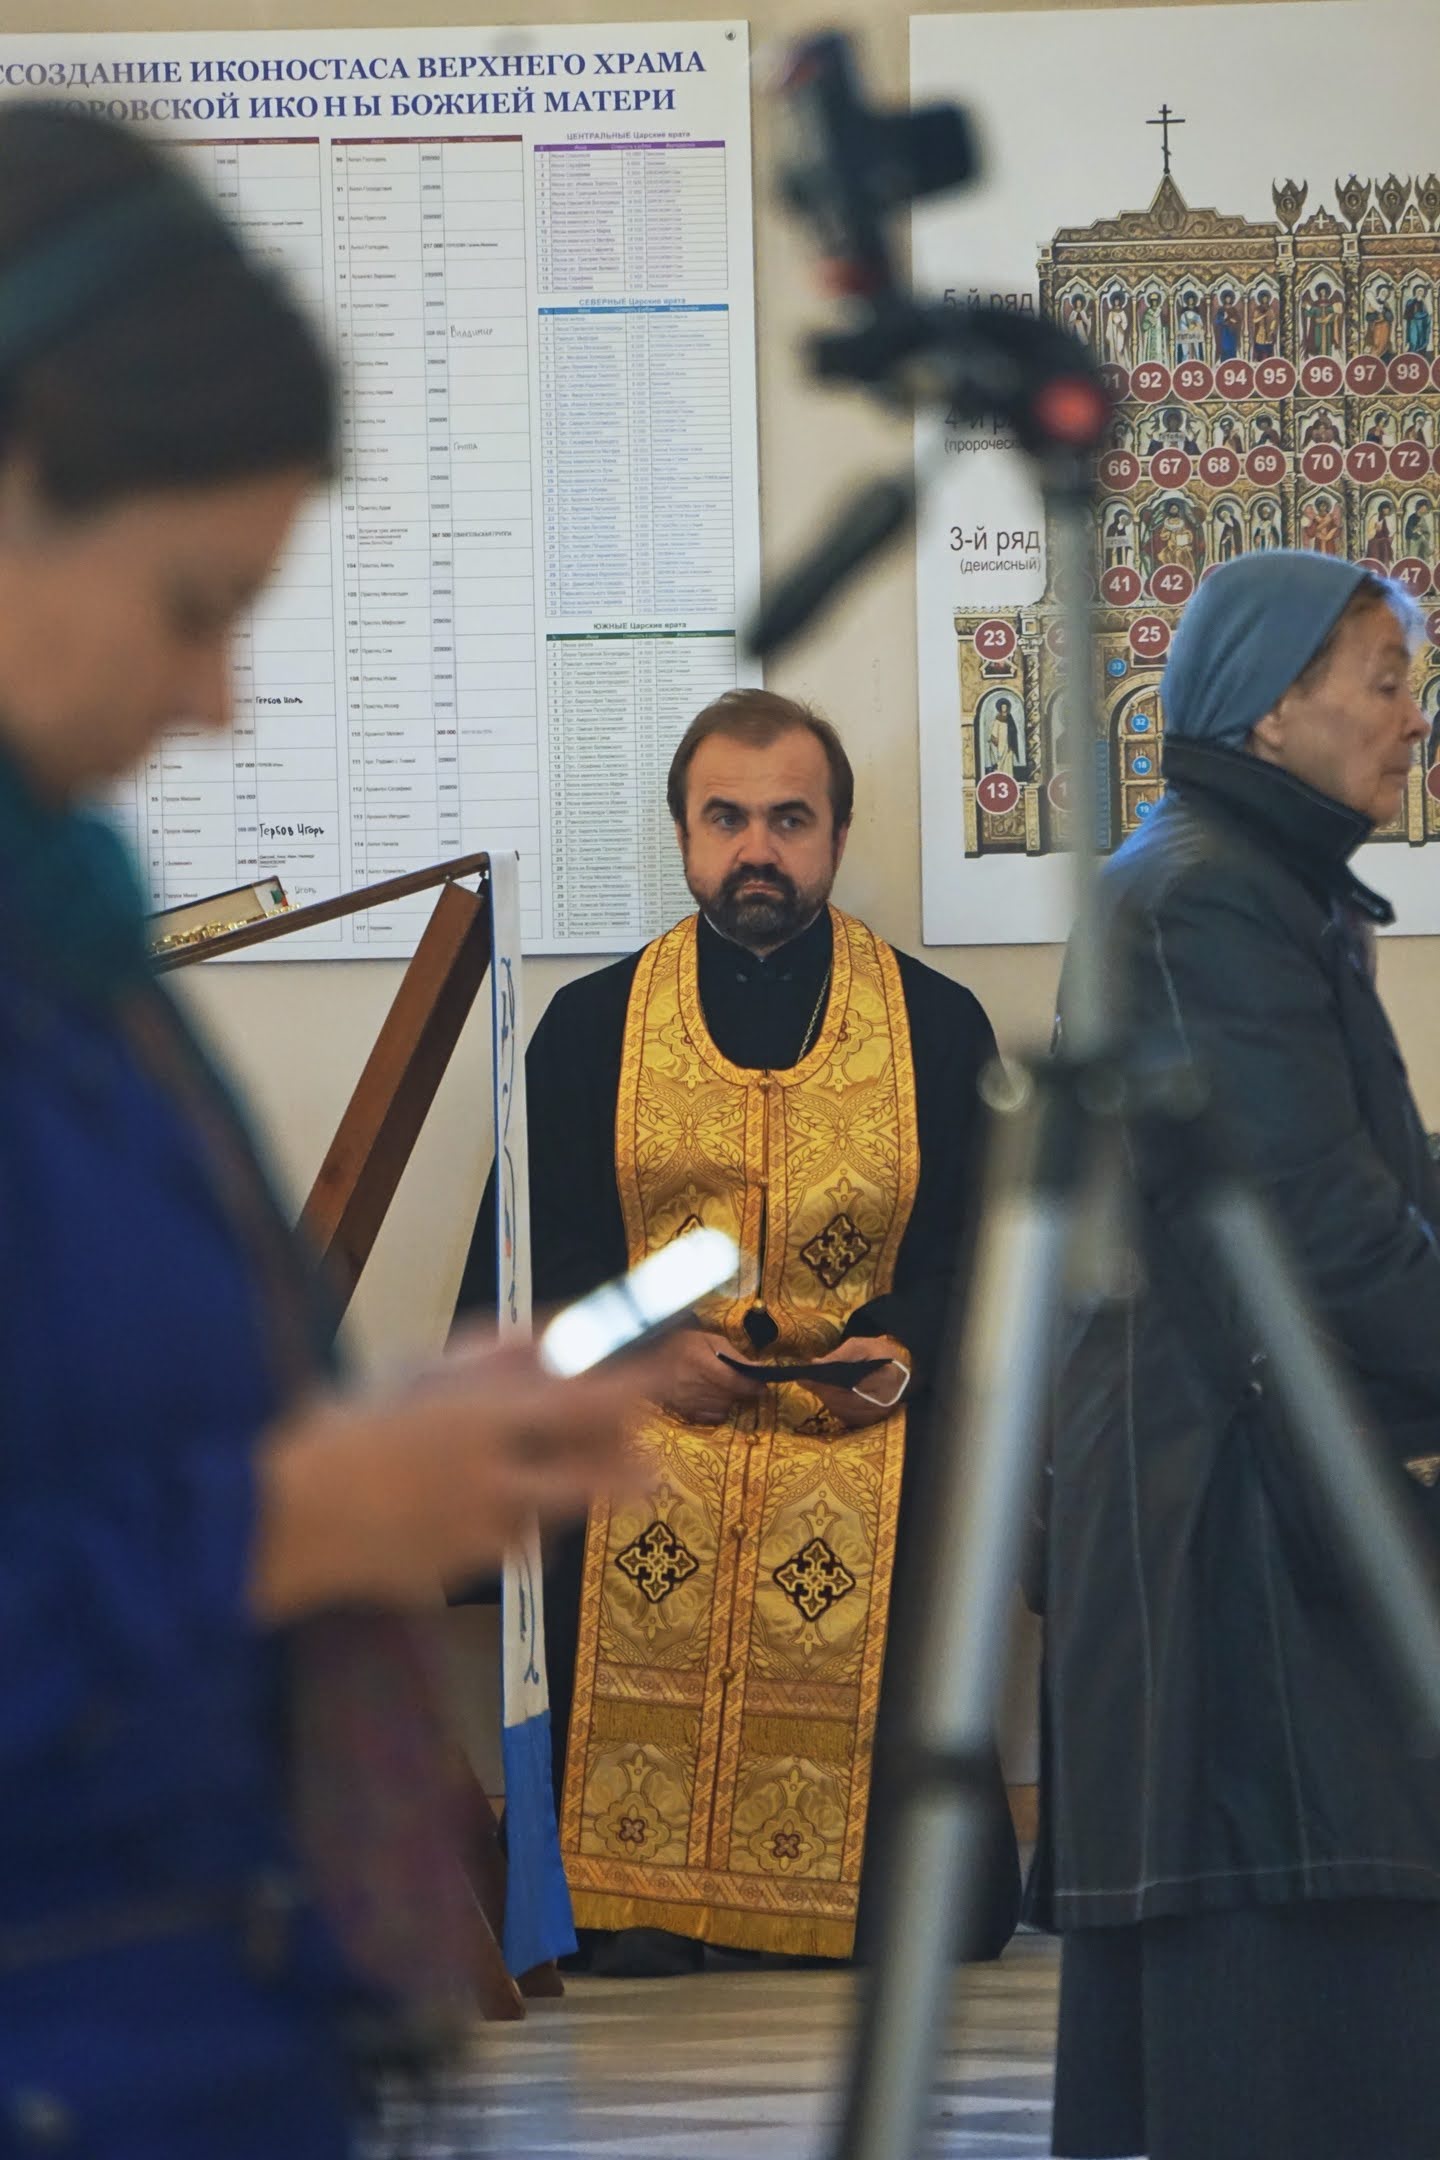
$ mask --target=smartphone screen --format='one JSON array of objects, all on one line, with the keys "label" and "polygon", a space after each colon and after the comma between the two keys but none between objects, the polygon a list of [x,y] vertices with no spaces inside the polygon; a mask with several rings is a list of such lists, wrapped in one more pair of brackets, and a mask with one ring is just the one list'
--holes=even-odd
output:
[{"label": "smartphone screen", "polygon": [[701,1298],[735,1279],[741,1255],[734,1241],[723,1232],[701,1228],[678,1239],[640,1262],[633,1270],[558,1313],[540,1337],[539,1354],[542,1366],[557,1377],[572,1377],[637,1344],[690,1311]]}]

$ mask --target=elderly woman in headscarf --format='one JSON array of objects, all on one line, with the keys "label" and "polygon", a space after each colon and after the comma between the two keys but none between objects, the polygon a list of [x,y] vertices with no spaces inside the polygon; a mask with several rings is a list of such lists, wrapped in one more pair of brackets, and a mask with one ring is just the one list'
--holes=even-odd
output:
[{"label": "elderly woman in headscarf", "polygon": [[[1440,1764],[1413,1758],[1388,1672],[1350,1607],[1334,1552],[1311,1514],[1303,1466],[1276,1408],[1252,1317],[1222,1284],[1166,1162],[1132,1134],[1131,1167],[1139,1287],[1071,1317],[1058,1369],[1040,1596],[1046,1622],[1044,1817],[1032,1908],[1064,1938],[1054,2149],[1058,2155],[1188,2160],[1427,2160],[1440,2154]],[[1401,812],[1424,723],[1409,685],[1417,615],[1405,593],[1346,562],[1279,551],[1227,564],[1204,584],[1180,625],[1164,683],[1166,796],[1104,873],[1124,956],[1123,1000],[1135,1056],[1196,1060],[1299,1265],[1320,1324],[1392,1456],[1395,1485],[1434,1522],[1440,1435],[1440,1184],[1374,979],[1372,934],[1393,912],[1349,867],[1354,851]]]}]

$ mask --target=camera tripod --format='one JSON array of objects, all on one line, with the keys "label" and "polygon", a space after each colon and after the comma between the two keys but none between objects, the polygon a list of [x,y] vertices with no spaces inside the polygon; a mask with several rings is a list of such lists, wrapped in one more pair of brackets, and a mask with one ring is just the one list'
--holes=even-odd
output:
[{"label": "camera tripod", "polygon": [[[1126,1134],[1160,1150],[1269,1366],[1270,1382],[1357,1612],[1367,1621],[1398,1686],[1415,1748],[1440,1753],[1440,1608],[1433,1555],[1312,1322],[1295,1268],[1267,1213],[1234,1165],[1195,1067],[1143,1072],[1127,1056],[1123,1021],[1124,935],[1105,904],[1094,838],[1097,780],[1092,757],[1070,766],[1074,924],[1068,952],[1062,1052],[986,1083],[996,1138],[993,1179],[954,1364],[937,1391],[939,1424],[955,1436],[935,1498],[932,1577],[909,1652],[915,1675],[880,1911],[876,1961],[865,1990],[836,2160],[908,2160],[922,2148],[932,2073],[951,2003],[952,1948],[969,1940],[979,1909],[998,1691],[1041,1459],[1047,1397],[1060,1323],[1073,1302],[1128,1295],[1134,1263],[1113,1204]],[[885,238],[885,219],[910,201],[974,180],[977,160],[962,114],[943,108],[890,117],[863,104],[844,39],[827,35],[797,48],[785,82],[798,150],[781,183],[788,203],[811,222],[854,317],[849,329],[813,341],[813,373],[863,383],[901,409],[944,405],[1007,422],[1039,470],[1066,611],[1064,722],[1072,745],[1096,741],[1092,465],[1109,415],[1093,356],[1054,325],[980,309],[960,313],[915,300],[900,288]],[[749,642],[762,655],[788,644],[849,577],[910,525],[915,483],[899,476],[871,486],[762,608]]]}]

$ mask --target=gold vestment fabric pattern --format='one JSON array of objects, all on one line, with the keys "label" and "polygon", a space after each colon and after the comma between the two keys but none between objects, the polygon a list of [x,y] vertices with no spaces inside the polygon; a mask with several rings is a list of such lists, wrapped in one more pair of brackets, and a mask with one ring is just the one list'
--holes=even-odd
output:
[{"label": "gold vestment fabric pattern", "polygon": [[[580,1927],[652,1926],[739,1948],[844,1957],[853,1943],[905,1447],[903,1411],[857,1433],[841,1429],[807,1388],[786,1382],[718,1427],[690,1426],[657,1407],[633,1434],[650,1489],[595,1509],[590,1521],[562,1826],[564,1857]],[[758,1073],[730,1065],[709,1039],[697,990],[697,920],[685,920],[642,955],[629,1002],[617,1110],[617,1177],[632,1265],[699,1223],[729,1231],[745,1255],[738,1295],[711,1299],[699,1317],[746,1361],[795,1363],[835,1349],[852,1312],[890,1289],[919,1173],[913,1059],[896,956],[863,925],[833,909],[833,973],[828,1009],[814,1048],[791,1070]],[[743,1323],[759,1303],[780,1332],[759,1358]]]}]

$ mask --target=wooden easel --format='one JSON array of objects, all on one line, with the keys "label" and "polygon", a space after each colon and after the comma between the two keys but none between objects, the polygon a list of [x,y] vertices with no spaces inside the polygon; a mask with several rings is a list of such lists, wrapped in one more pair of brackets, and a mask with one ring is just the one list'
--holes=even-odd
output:
[{"label": "wooden easel", "polygon": [[[337,1325],[353,1295],[489,966],[491,949],[490,858],[484,853],[465,856],[304,908],[289,910],[157,956],[156,972],[166,972],[285,937],[439,887],[439,896],[301,1213],[302,1232],[319,1255],[337,1300]],[[494,1809],[476,1776],[471,1877],[477,1900],[479,2000],[486,2019],[524,2018],[524,1998],[563,1994],[563,1984],[553,1963],[512,1978],[500,1950],[505,1898],[505,1863]],[[477,878],[473,892],[459,881]]]}]

